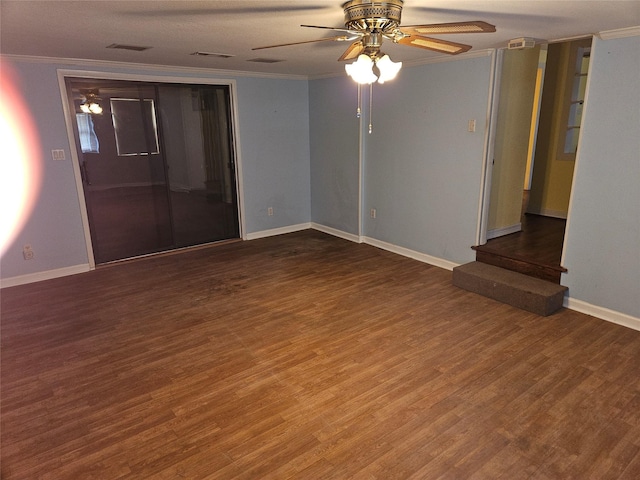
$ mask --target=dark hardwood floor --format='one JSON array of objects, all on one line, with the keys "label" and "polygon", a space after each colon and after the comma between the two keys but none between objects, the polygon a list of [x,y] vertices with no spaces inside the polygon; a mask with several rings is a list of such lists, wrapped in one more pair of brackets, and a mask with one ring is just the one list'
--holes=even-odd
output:
[{"label": "dark hardwood floor", "polygon": [[505,252],[514,256],[526,258],[544,265],[560,266],[566,220],[557,218],[530,214],[525,214],[522,218],[522,231],[489,240],[486,245],[487,249]]},{"label": "dark hardwood floor", "polygon": [[1,479],[441,479],[638,479],[640,473],[640,332],[565,309],[543,318],[452,286],[451,272],[364,245],[311,231],[222,245],[115,264],[84,274],[4,289],[1,293]]},{"label": "dark hardwood floor", "polygon": [[560,283],[561,273],[567,270],[561,266],[561,258],[566,224],[566,220],[557,218],[530,214],[524,214],[521,221],[522,231],[488,240],[484,245],[475,247],[477,260],[496,265],[557,283]]}]

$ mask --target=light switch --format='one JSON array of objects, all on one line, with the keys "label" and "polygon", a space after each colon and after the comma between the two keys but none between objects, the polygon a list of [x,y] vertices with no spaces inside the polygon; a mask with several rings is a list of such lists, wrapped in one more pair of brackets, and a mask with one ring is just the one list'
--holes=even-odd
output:
[{"label": "light switch", "polygon": [[62,149],[54,149],[50,152],[52,152],[52,156],[53,160],[65,160],[65,151]]}]

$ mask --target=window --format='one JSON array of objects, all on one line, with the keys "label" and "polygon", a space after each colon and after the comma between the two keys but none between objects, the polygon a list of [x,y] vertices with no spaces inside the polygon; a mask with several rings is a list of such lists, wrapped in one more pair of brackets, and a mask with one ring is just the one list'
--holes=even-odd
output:
[{"label": "window", "polygon": [[570,92],[567,99],[565,118],[566,129],[562,143],[561,158],[568,159],[574,159],[576,154],[582,117],[583,107],[585,96],[591,49],[590,40],[586,43],[580,42],[573,46],[569,64],[571,69],[568,76],[567,81]]},{"label": "window", "polygon": [[80,141],[82,153],[99,153],[99,142],[94,129],[94,125],[91,114],[87,113],[76,113],[76,119],[78,127]]},{"label": "window", "polygon": [[117,152],[118,156],[128,156],[158,154],[159,148],[155,106],[154,99],[118,98],[111,98],[110,102],[115,133]]}]

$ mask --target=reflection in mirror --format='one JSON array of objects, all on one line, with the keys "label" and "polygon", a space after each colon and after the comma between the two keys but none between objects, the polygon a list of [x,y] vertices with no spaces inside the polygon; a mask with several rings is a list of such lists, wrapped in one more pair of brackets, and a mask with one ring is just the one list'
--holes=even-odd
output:
[{"label": "reflection in mirror", "polygon": [[76,113],[76,123],[77,121],[79,139],[82,153],[99,153],[99,141],[94,128],[94,124],[91,113]]},{"label": "reflection in mirror", "polygon": [[[131,98],[111,98],[110,102],[118,156],[146,155],[159,153],[155,104],[153,99],[144,99],[141,104],[141,99]],[[152,151],[148,152],[150,146]]]}]

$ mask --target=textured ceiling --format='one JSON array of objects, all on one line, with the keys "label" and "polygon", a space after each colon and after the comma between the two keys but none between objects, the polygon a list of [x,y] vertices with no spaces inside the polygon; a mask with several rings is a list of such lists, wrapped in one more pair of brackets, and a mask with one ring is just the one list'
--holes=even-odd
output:
[{"label": "textured ceiling", "polygon": [[[324,42],[254,51],[252,47],[319,39],[335,35],[332,31],[299,27],[305,24],[342,28],[344,24],[342,0],[214,1],[98,1],[92,0],[62,1],[0,0],[0,50],[2,54],[39,56],[203,68],[282,75],[319,76],[336,74],[345,71],[337,60],[348,44],[340,42]],[[471,52],[488,48],[504,47],[509,39],[526,36],[545,41],[554,41],[640,25],[640,0],[617,1],[518,0],[498,1],[405,0],[401,25],[483,20],[497,26],[496,33],[447,35],[440,38],[473,45]],[[419,63],[443,55],[422,49],[398,45],[385,41],[382,49],[396,61]],[[120,44],[153,47],[142,52],[105,48],[112,44]],[[190,55],[197,51],[226,54],[229,58]],[[256,59],[281,60],[275,63],[252,62]]]}]

